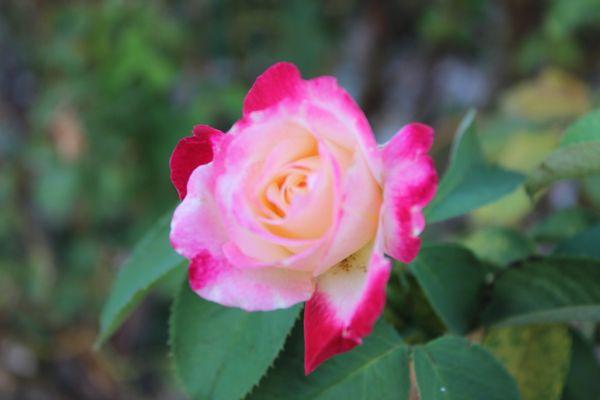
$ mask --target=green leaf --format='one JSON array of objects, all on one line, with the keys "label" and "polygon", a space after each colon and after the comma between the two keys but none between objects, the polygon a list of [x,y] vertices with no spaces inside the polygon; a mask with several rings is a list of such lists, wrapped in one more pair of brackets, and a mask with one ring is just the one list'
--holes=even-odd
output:
[{"label": "green leaf", "polygon": [[301,325],[296,328],[284,351],[270,372],[250,396],[248,400],[277,400],[281,399],[296,400],[354,399],[359,400],[408,400],[410,384],[408,363],[409,359],[408,348],[393,329],[380,320],[375,327],[371,335],[365,338],[363,344],[346,353],[333,357],[318,367],[316,371],[308,376],[303,375],[303,343]]},{"label": "green leaf", "polygon": [[600,174],[600,141],[593,142],[584,142],[573,144],[555,151],[537,168],[529,175],[526,184],[527,191],[532,194],[558,180],[578,178],[587,176]]},{"label": "green leaf", "polygon": [[552,322],[560,322],[584,320],[600,321],[600,262],[581,258],[562,257],[530,260],[523,263],[502,273],[494,283],[490,303],[483,316],[484,324],[511,325]]},{"label": "green leaf", "polygon": [[579,233],[572,237],[559,243],[555,250],[555,254],[589,257],[600,260],[600,224]]},{"label": "green leaf", "polygon": [[547,157],[545,161],[528,176],[526,186],[527,191],[532,194],[558,180],[587,177],[600,174],[600,110],[596,110],[584,116],[567,128],[561,140],[560,147]]},{"label": "green leaf", "polygon": [[572,144],[593,141],[600,141],[600,108],[587,114],[579,119],[568,127],[565,131],[560,143],[560,147],[564,147]]},{"label": "green leaf", "polygon": [[485,266],[480,263],[471,252],[457,245],[444,244],[423,247],[416,259],[410,264],[409,268],[416,278],[435,311],[443,322],[453,332],[463,334],[468,332],[474,324],[485,282],[486,270]]},{"label": "green leaf", "polygon": [[142,299],[153,285],[172,270],[180,266],[183,258],[174,252],[169,241],[169,225],[171,216],[169,212],[166,216],[162,217],[137,245],[129,258],[120,269],[108,298],[102,310],[100,318],[100,331],[96,343],[97,347],[110,337],[134,308]]},{"label": "green leaf", "polygon": [[498,227],[490,227],[477,231],[468,237],[464,242],[467,248],[474,252],[478,258],[484,261],[489,262],[497,266],[505,266],[511,263],[529,256],[534,252],[534,245],[529,239],[519,232],[511,229]]},{"label": "green leaf", "polygon": [[579,232],[594,224],[598,219],[596,215],[587,209],[581,208],[570,208],[556,211],[544,219],[534,225],[529,232],[534,239],[540,241],[556,241],[566,239],[573,236]]},{"label": "green leaf", "polygon": [[460,400],[464,399],[475,400],[513,400],[520,399],[516,383],[499,361],[498,361],[483,347],[473,344],[462,338],[447,336],[433,341],[423,346],[416,347],[413,356],[416,379],[421,400]]},{"label": "green leaf", "polygon": [[600,175],[594,175],[583,178],[581,182],[582,186],[582,193],[587,202],[597,210],[600,210]]},{"label": "green leaf", "polygon": [[195,399],[209,399],[222,400],[243,398],[260,380],[283,347],[285,341],[299,314],[301,307],[297,306],[287,309],[268,312],[248,312],[235,308],[228,308],[201,299],[185,284],[176,299],[173,306],[170,325],[170,342],[175,372],[189,395]]},{"label": "green leaf", "polygon": [[473,123],[475,113],[472,109],[466,115],[457,130],[450,157],[450,163],[448,169],[440,183],[435,197],[425,211],[428,222],[436,222],[460,215],[492,202],[515,190],[523,180],[522,175],[490,164],[486,161],[480,144],[476,135]]},{"label": "green leaf", "polygon": [[600,400],[600,364],[594,353],[595,351],[592,343],[587,340],[578,332],[572,332],[572,355],[566,384],[564,389],[563,400]]},{"label": "green leaf", "polygon": [[522,400],[560,400],[570,363],[571,351],[571,337],[566,326],[562,325],[534,325],[532,326],[523,326],[496,328],[491,329],[484,338],[483,345],[487,348],[501,361],[518,383]]}]

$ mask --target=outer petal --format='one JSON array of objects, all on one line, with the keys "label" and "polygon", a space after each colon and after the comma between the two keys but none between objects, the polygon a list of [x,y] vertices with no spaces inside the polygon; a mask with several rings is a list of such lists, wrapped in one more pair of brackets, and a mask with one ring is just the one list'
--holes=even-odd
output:
[{"label": "outer petal", "polygon": [[429,126],[414,123],[403,127],[382,150],[384,186],[384,197],[381,215],[381,222],[383,230],[383,244],[385,253],[405,263],[412,261],[418,252],[422,241],[418,237],[424,228],[425,221],[421,211],[433,197],[436,191],[438,178],[433,161],[425,154],[431,146],[433,139],[433,130]]},{"label": "outer petal", "polygon": [[433,143],[434,135],[434,130],[430,126],[419,123],[411,123],[400,129],[384,147],[383,152],[384,161],[386,161],[393,166],[394,160],[405,158],[415,158],[427,153],[430,149]]},{"label": "outer petal", "polygon": [[287,62],[279,62],[268,68],[263,74],[259,76],[246,96],[244,100],[243,109],[243,114],[245,115],[254,111],[259,111],[275,105],[280,101],[286,98],[295,96],[302,81],[300,73],[295,65]]},{"label": "outer petal", "polygon": [[186,198],[187,190],[187,183],[189,178],[192,173],[198,166],[211,162],[213,158],[212,138],[223,134],[222,132],[206,125],[197,125],[193,131],[193,136],[183,138],[179,141],[174,150],[170,159],[171,180],[179,195],[180,199]]},{"label": "outer petal", "polygon": [[385,289],[391,267],[389,260],[385,259],[381,250],[379,239],[372,245],[368,245],[338,264],[318,279],[315,294],[306,304],[304,318],[305,352],[305,373],[309,374],[320,364],[327,359],[339,353],[347,351],[361,343],[363,337],[369,335],[385,304]]},{"label": "outer petal", "polygon": [[208,300],[230,307],[238,307],[247,311],[265,311],[289,307],[300,302],[306,301],[311,297],[314,290],[314,284],[309,273],[278,268],[246,269],[238,269],[229,264],[226,258],[206,251],[197,255],[192,261],[189,270],[189,279],[191,288],[199,295]]},{"label": "outer petal", "polygon": [[188,259],[192,259],[201,252],[208,251],[217,253],[221,251],[222,245],[227,238],[216,203],[212,194],[212,188],[214,184],[213,171],[213,164],[206,164],[196,168],[190,177],[187,187],[188,194],[176,209],[171,222],[170,239],[175,250]]}]

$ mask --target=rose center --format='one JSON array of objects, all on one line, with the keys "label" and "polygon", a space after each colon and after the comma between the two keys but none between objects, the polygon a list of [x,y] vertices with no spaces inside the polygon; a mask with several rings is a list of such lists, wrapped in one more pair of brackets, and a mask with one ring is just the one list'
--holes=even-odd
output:
[{"label": "rose center", "polygon": [[261,197],[261,210],[265,218],[273,220],[284,219],[295,201],[304,196],[308,195],[314,179],[315,173],[314,169],[320,164],[318,157],[312,156],[285,165],[270,181],[265,187]]}]

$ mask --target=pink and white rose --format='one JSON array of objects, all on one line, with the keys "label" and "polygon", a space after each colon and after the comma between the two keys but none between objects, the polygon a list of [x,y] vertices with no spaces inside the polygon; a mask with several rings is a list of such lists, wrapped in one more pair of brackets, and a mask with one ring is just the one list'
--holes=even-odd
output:
[{"label": "pink and white rose", "polygon": [[193,136],[182,139],[175,148],[170,163],[172,180],[182,200],[173,217],[170,237],[175,250],[190,260],[189,281],[192,289],[202,298],[225,305],[251,311],[275,310],[304,302],[305,369],[308,374],[329,357],[355,347],[372,329],[384,306],[386,285],[392,265],[384,253],[406,264],[415,257],[420,247],[419,235],[424,228],[423,207],[433,198],[437,185],[437,177],[433,162],[427,154],[433,142],[433,130],[426,125],[415,123],[404,126],[385,146],[378,146],[363,112],[332,76],[303,80],[293,63],[277,63],[258,78],[244,100],[242,117],[226,134],[205,125],[195,126]]}]

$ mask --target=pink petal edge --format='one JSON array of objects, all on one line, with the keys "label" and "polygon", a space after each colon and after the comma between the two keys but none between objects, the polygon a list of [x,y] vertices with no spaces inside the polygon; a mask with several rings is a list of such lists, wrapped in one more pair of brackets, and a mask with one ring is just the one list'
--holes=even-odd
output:
[{"label": "pink petal edge", "polygon": [[237,307],[247,311],[268,311],[290,307],[298,303],[306,301],[311,297],[314,290],[314,284],[310,273],[273,268],[253,269],[240,269],[234,267],[222,256],[205,251],[200,253],[191,261],[188,272],[190,286],[200,297],[228,307]]},{"label": "pink petal edge", "polygon": [[381,214],[381,223],[383,230],[383,247],[385,253],[402,262],[407,263],[412,261],[420,249],[421,240],[418,236],[424,228],[425,222],[422,210],[434,196],[437,189],[438,178],[433,160],[427,155],[433,141],[433,129],[426,125],[417,123],[413,123],[402,128],[382,150],[384,185],[384,193]]},{"label": "pink petal edge", "polygon": [[172,154],[169,162],[170,168],[170,178],[179,195],[180,199],[184,199],[187,193],[187,183],[193,171],[199,166],[211,162],[213,158],[213,148],[212,139],[224,134],[222,132],[207,125],[196,125],[193,130],[193,136],[186,137],[180,140],[176,146]]},{"label": "pink petal edge", "polygon": [[[362,338],[370,334],[374,324],[384,308],[386,295],[385,290],[392,264],[382,254],[377,241],[369,258],[368,266],[358,266],[350,270],[340,264],[334,268],[340,269],[328,272],[317,283],[315,293],[311,299],[306,303],[304,316],[305,358],[305,374],[308,375],[326,360],[337,354],[345,352],[362,343]],[[335,274],[334,279],[325,284],[324,279]],[[360,287],[356,288],[357,283]]]},{"label": "pink petal edge", "polygon": [[270,67],[258,77],[246,96],[243,103],[243,116],[255,111],[259,111],[275,105],[283,99],[295,96],[302,82],[300,72],[294,64],[287,62],[278,62]]}]

